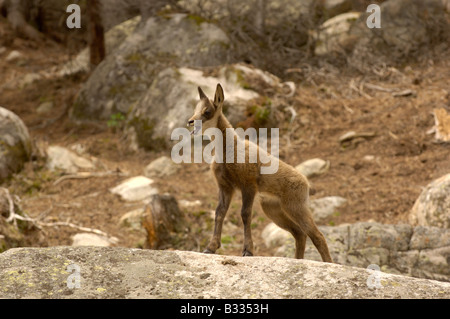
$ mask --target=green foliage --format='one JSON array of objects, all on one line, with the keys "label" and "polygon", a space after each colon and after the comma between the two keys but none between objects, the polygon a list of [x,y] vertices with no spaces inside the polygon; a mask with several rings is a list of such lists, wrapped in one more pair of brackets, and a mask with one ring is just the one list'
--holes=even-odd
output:
[{"label": "green foliage", "polygon": [[268,98],[265,98],[262,104],[258,105],[256,104],[250,107],[250,112],[254,117],[254,121],[257,126],[261,126],[266,124],[268,121],[271,114],[272,101]]},{"label": "green foliage", "polygon": [[204,18],[200,16],[192,14],[190,14],[186,17],[190,20],[194,21],[198,26],[204,22],[206,22],[208,21]]},{"label": "green foliage", "polygon": [[221,240],[222,244],[229,244],[233,242],[234,241],[234,237],[227,235],[223,235],[225,236],[222,236]]},{"label": "green foliage", "polygon": [[110,128],[118,128],[122,127],[125,119],[125,116],[121,113],[115,113],[111,115],[110,118],[107,122],[107,126]]}]

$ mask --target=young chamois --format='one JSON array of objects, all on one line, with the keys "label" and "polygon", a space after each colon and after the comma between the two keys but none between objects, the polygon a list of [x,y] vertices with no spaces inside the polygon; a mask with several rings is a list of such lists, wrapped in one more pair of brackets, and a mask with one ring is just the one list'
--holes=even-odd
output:
[{"label": "young chamois", "polygon": [[[258,192],[264,213],[280,227],[288,231],[294,236],[296,245],[295,258],[304,258],[306,236],[310,237],[313,243],[318,250],[323,261],[332,262],[326,240],[315,224],[308,206],[309,196],[309,184],[306,178],[291,166],[283,162],[274,156],[266,154],[274,161],[278,161],[278,170],[272,174],[261,174],[260,167],[269,166],[258,157],[256,163],[249,161],[249,153],[250,149],[266,152],[254,144],[233,134],[235,150],[239,143],[245,143],[245,163],[238,163],[236,159],[238,153],[234,151],[234,161],[217,161],[215,157],[211,167],[219,188],[219,202],[215,212],[215,225],[213,235],[204,253],[214,253],[221,246],[221,234],[223,222],[235,190],[240,190],[242,194],[242,204],[241,215],[244,226],[244,239],[243,256],[253,256],[253,243],[251,233],[251,218],[253,202]],[[218,84],[216,90],[214,100],[210,100],[199,86],[200,100],[196,106],[194,114],[188,121],[188,126],[194,126],[193,135],[204,134],[208,128],[218,128],[222,133],[223,155],[231,150],[226,148],[226,132],[233,128],[222,112],[224,100],[223,88]],[[201,120],[201,134],[198,124]]]}]

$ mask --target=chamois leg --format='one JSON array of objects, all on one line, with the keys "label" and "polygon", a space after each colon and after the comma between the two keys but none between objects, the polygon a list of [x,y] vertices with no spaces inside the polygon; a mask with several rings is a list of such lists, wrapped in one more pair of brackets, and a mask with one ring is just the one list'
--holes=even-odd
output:
[{"label": "chamois leg", "polygon": [[295,258],[299,259],[303,259],[306,245],[306,240],[307,236],[299,229],[291,230],[291,232],[293,235],[295,239],[296,249],[295,254]]},{"label": "chamois leg", "polygon": [[305,250],[306,242],[306,235],[297,224],[287,217],[281,206],[281,202],[276,198],[271,198],[261,197],[261,206],[264,212],[277,226],[290,232],[293,236],[295,240],[295,258],[299,259],[303,259]]},{"label": "chamois leg", "polygon": [[325,238],[316,225],[314,221],[311,213],[308,207],[304,204],[299,205],[293,201],[288,201],[281,204],[283,209],[294,222],[296,222],[304,234],[306,234],[312,241],[315,246],[319,252],[324,262],[328,262],[332,263],[332,259]]},{"label": "chamois leg", "polygon": [[256,191],[249,189],[242,189],[242,201],[243,203],[241,211],[241,216],[244,226],[244,245],[242,255],[245,256],[253,256],[253,243],[251,233],[251,225],[252,209],[255,195]]},{"label": "chamois leg", "polygon": [[223,223],[230,204],[231,200],[233,196],[233,189],[229,188],[221,187],[219,191],[219,202],[215,214],[215,221],[214,232],[212,237],[207,247],[202,253],[214,253],[221,245],[221,236]]}]

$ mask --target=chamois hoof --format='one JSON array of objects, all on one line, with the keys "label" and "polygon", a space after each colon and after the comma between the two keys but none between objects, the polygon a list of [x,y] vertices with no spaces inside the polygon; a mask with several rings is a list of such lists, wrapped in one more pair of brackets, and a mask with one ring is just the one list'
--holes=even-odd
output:
[{"label": "chamois hoof", "polygon": [[244,250],[242,254],[242,256],[245,256],[243,257],[248,256],[253,256],[253,253],[247,250]]},{"label": "chamois hoof", "polygon": [[203,253],[208,254],[214,254],[214,252],[207,248],[203,251]]}]

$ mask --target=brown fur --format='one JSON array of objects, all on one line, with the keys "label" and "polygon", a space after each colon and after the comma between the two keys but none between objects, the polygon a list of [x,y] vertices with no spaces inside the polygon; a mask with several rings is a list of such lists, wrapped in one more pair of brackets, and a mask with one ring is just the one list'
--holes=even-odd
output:
[{"label": "brown fur", "polygon": [[[214,253],[221,246],[221,235],[223,222],[235,190],[240,190],[242,194],[242,206],[241,215],[244,226],[244,241],[243,256],[253,256],[253,243],[251,235],[251,218],[253,202],[258,192],[264,213],[278,226],[288,231],[294,236],[296,244],[295,258],[304,258],[306,236],[310,237],[321,256],[323,261],[332,262],[325,238],[318,229],[313,219],[308,205],[309,197],[309,184],[306,178],[291,166],[279,160],[278,172],[271,174],[260,174],[260,168],[264,165],[270,165],[261,163],[259,156],[256,163],[249,163],[249,147],[259,147],[234,135],[234,150],[238,143],[245,143],[245,163],[236,163],[237,152],[234,152],[234,163],[218,163],[213,161],[211,168],[219,187],[219,203],[216,209],[214,233],[204,253]],[[193,115],[188,123],[193,126],[194,120],[202,120],[202,135],[206,128],[215,127],[223,132],[224,155],[226,143],[226,128],[233,128],[222,112],[224,96],[222,87],[218,83],[214,101],[209,100],[199,87],[200,100]]]}]

